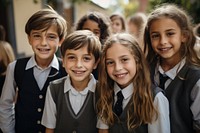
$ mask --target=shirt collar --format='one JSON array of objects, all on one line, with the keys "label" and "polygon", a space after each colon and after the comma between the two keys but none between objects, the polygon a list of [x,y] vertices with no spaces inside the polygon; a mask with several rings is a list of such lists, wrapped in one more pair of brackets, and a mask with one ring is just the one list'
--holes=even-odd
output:
[{"label": "shirt collar", "polygon": [[183,59],[176,65],[171,69],[165,72],[164,71],[160,65],[161,64],[158,64],[158,68],[157,71],[158,69],[157,73],[158,72],[169,77],[170,79],[174,80],[174,78],[175,78],[177,74],[181,69],[184,65],[186,61],[185,57],[184,59]]},{"label": "shirt collar", "polygon": [[[27,63],[25,70],[27,70],[34,67],[38,67],[40,69],[42,68],[39,66],[38,65],[35,59],[35,56],[34,55],[32,56],[31,57]],[[58,60],[55,54],[53,58],[53,59],[49,66],[46,68],[52,67],[56,69],[57,70],[59,70],[59,65]]]},{"label": "shirt collar", "polygon": [[130,97],[133,93],[133,83],[130,84],[126,87],[122,89],[119,87],[117,83],[114,83],[114,93],[116,96],[118,92],[121,91],[122,91],[122,93],[124,97],[124,99],[126,99]]},{"label": "shirt collar", "polygon": [[72,92],[72,94],[77,95],[79,93],[81,93],[83,95],[87,95],[88,91],[95,92],[96,86],[96,82],[97,82],[93,75],[91,73],[90,78],[90,80],[87,87],[82,91],[78,92],[71,84],[70,76],[68,74],[67,76],[64,87],[64,93],[65,93],[71,90]]}]

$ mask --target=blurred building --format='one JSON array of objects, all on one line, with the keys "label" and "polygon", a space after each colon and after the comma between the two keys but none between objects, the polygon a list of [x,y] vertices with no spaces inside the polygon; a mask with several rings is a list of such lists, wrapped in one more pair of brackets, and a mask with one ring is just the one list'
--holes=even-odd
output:
[{"label": "blurred building", "polygon": [[[0,24],[1,24],[5,27],[6,31],[6,39],[9,43],[10,42],[14,49],[17,58],[33,55],[32,50],[28,42],[27,36],[25,32],[25,25],[30,16],[34,13],[40,9],[44,8],[47,3],[46,0],[0,0]],[[52,5],[54,9],[66,19],[68,23],[68,33],[72,31],[73,27],[76,23],[79,18],[83,15],[89,11],[99,11],[109,15],[109,11],[105,8],[102,7],[98,5],[93,2],[87,2],[71,3],[71,0],[52,0],[54,1],[56,5]]]}]

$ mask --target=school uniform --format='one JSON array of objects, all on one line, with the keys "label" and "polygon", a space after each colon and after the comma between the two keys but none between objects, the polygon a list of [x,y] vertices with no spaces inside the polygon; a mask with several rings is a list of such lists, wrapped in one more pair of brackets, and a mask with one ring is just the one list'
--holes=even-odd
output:
[{"label": "school uniform", "polygon": [[200,69],[193,66],[190,66],[186,64],[185,59],[183,59],[175,66],[171,69],[166,72],[164,72],[158,63],[155,70],[154,75],[154,82],[159,85],[159,73],[166,75],[166,76],[170,78],[165,82],[164,90],[165,90],[166,97],[168,98],[170,107],[170,111],[171,131],[173,133],[191,133],[196,131],[194,130],[200,130],[200,108],[199,104],[200,98]]},{"label": "school uniform", "polygon": [[97,116],[96,118],[95,103],[95,97],[96,81],[92,74],[91,76],[87,87],[82,91],[78,92],[75,88],[73,88],[71,84],[70,77],[68,76],[58,80],[51,82],[47,91],[45,106],[45,107],[42,119],[42,123],[45,127],[53,129],[55,133],[67,132],[68,133],[74,132],[81,133],[93,133],[97,132],[96,126]]},{"label": "school uniform", "polygon": [[102,129],[109,129],[109,132],[114,133],[148,133],[170,133],[169,113],[169,110],[168,101],[161,91],[155,94],[154,100],[154,104],[158,111],[159,112],[157,120],[152,122],[151,124],[142,125],[136,129],[132,130],[133,131],[128,131],[127,122],[127,109],[130,103],[130,102],[133,92],[134,87],[133,84],[131,84],[122,90],[120,88],[115,82],[114,87],[114,95],[115,93],[114,100],[115,101],[114,104],[115,104],[117,100],[117,93],[121,90],[124,98],[122,106],[123,104],[123,111],[121,115],[119,117],[119,121],[115,117],[115,121],[114,125],[110,126],[106,124],[99,118],[97,122],[97,128]]},{"label": "school uniform", "polygon": [[[33,55],[31,58],[26,58],[20,59],[9,64],[6,78],[5,83],[0,101],[0,126],[4,132],[15,133],[13,132],[20,133],[33,133],[38,132],[42,133],[45,132],[45,127],[41,125],[41,119],[43,111],[46,92],[49,82],[67,75],[62,66],[55,55],[53,59],[49,66],[45,69],[40,68],[37,64]],[[18,90],[17,97],[16,102],[15,102],[16,92]],[[14,107],[14,102],[16,103]],[[17,90],[16,89],[17,86]]]}]

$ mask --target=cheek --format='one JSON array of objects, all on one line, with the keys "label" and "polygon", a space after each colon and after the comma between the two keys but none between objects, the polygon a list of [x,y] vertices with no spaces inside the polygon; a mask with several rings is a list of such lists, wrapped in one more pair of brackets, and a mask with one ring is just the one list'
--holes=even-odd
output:
[{"label": "cheek", "polygon": [[106,70],[109,76],[112,77],[113,69],[112,67],[106,67]]},{"label": "cheek", "polygon": [[151,45],[154,50],[155,50],[158,44],[158,42],[154,40],[152,41],[151,39]]},{"label": "cheek", "polygon": [[96,67],[95,62],[90,62],[88,63],[84,63],[83,65],[87,68],[92,70],[95,69],[95,65]]},{"label": "cheek", "polygon": [[133,70],[132,71],[131,75],[134,77],[135,77],[136,71],[136,67],[135,67],[131,69]]},{"label": "cheek", "polygon": [[65,69],[66,65],[66,61],[67,60],[63,59],[63,64],[62,65]]},{"label": "cheek", "polygon": [[72,62],[70,62],[67,60],[63,60],[63,66],[66,70],[70,68],[72,66]]},{"label": "cheek", "polygon": [[130,70],[131,75],[134,77],[136,73],[137,69],[137,66],[135,61],[133,59],[132,63],[131,63],[125,67],[129,70]]}]

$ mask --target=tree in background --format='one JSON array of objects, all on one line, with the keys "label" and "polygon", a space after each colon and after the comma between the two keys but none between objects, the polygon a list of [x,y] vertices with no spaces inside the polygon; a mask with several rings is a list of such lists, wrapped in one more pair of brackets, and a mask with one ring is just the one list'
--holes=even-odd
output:
[{"label": "tree in background", "polygon": [[199,18],[200,10],[200,0],[149,0],[149,6],[150,4],[149,8],[150,10],[156,6],[157,5],[164,3],[174,3],[184,8],[188,13],[189,14],[190,14],[194,21],[194,24],[200,23],[200,16]]}]

